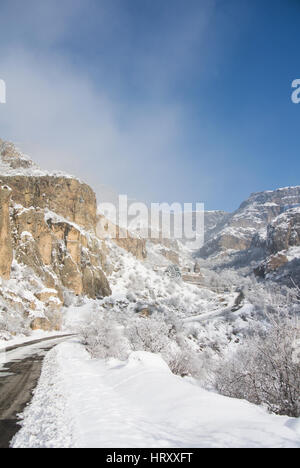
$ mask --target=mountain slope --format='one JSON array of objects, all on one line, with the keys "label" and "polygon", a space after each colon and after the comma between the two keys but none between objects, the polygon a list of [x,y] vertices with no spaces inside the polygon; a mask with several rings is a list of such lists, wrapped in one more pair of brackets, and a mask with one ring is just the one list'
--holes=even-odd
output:
[{"label": "mountain slope", "polygon": [[295,207],[300,206],[300,186],[294,187],[281,188],[273,191],[268,191],[252,194],[249,199],[242,203],[238,210],[228,217],[225,222],[220,224],[209,239],[198,253],[199,257],[206,258],[211,256],[215,256],[221,253],[232,250],[240,251],[249,249],[256,235],[265,235],[268,224],[280,214],[289,209]]},{"label": "mountain slope", "polygon": [[278,280],[285,283],[289,286],[292,286],[292,283],[300,284],[300,207],[287,210],[277,217],[268,225],[266,237],[264,244],[265,254],[265,258],[261,264],[256,268],[255,273],[260,277]]}]

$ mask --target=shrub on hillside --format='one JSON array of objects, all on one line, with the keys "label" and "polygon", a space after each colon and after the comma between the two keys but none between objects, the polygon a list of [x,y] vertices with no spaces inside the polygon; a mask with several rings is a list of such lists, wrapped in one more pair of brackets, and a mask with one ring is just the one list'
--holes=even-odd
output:
[{"label": "shrub on hillside", "polygon": [[300,327],[298,321],[287,316],[283,317],[278,316],[271,320],[271,325],[268,331],[262,332],[257,330],[233,356],[219,367],[216,379],[216,389],[221,393],[230,397],[245,399],[252,403],[265,405],[269,411],[279,415],[286,415],[294,417],[300,417],[300,358],[299,354],[300,342]]},{"label": "shrub on hillside", "polygon": [[101,314],[95,312],[91,314],[87,323],[81,327],[80,332],[84,344],[92,357],[101,359],[114,358],[124,360],[128,357],[128,353],[130,348],[127,340],[124,335],[122,326],[113,320],[105,320]]}]

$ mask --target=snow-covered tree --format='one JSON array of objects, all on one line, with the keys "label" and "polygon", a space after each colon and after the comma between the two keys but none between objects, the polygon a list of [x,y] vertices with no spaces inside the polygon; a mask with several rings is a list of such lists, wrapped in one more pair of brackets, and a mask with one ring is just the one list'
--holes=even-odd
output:
[{"label": "snow-covered tree", "polygon": [[253,337],[249,338],[241,348],[236,352],[234,356],[221,365],[218,370],[216,380],[216,387],[219,392],[230,397],[245,399],[256,404],[263,404],[273,413],[295,417],[300,417],[300,361],[299,357],[300,339],[300,324],[296,317],[278,315],[270,317],[271,325],[267,330],[262,332],[261,328],[255,331]]}]

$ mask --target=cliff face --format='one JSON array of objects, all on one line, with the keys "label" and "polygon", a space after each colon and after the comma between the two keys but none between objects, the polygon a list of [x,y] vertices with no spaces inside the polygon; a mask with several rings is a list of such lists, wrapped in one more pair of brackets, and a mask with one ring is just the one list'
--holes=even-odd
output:
[{"label": "cliff face", "polygon": [[47,288],[56,288],[60,295],[63,288],[69,289],[77,295],[83,294],[93,298],[110,295],[110,288],[102,270],[105,266],[105,255],[102,247],[102,243],[92,232],[88,232],[78,225],[74,224],[52,212],[33,207],[26,209],[18,205],[11,209],[11,222],[13,230],[13,238],[15,257],[18,262],[31,267],[38,277],[42,279]]},{"label": "cliff face", "polygon": [[28,176],[1,176],[2,181],[11,188],[13,193],[12,197],[15,204],[21,205],[25,208],[37,207],[55,212],[68,220],[81,226],[88,230],[95,230],[96,222],[96,198],[94,193],[90,187],[85,184],[80,183],[78,180],[65,177],[49,176],[32,177]]},{"label": "cliff face", "polygon": [[254,272],[259,276],[265,277],[272,274],[273,279],[279,279],[287,284],[291,286],[291,282],[293,281],[300,285],[300,272],[299,268],[300,260],[300,208],[298,207],[286,211],[274,219],[268,226],[265,244],[265,259]]},{"label": "cliff face", "polygon": [[125,229],[121,228],[110,221],[102,215],[98,215],[97,232],[98,237],[103,240],[110,239],[120,247],[126,250],[140,260],[144,260],[147,255],[146,245],[146,241],[133,233],[131,233]]},{"label": "cliff face", "polygon": [[204,222],[205,238],[205,242],[209,240],[212,236],[213,237],[215,232],[218,232],[225,223],[229,217],[229,213],[223,211],[219,211],[215,210],[216,211],[205,211],[204,214]]},{"label": "cliff face", "polygon": [[300,246],[300,208],[295,208],[287,211],[279,216],[268,226],[267,235],[267,248],[269,253],[274,254],[284,250],[288,250],[290,246],[291,247],[295,247]]},{"label": "cliff face", "polygon": [[300,187],[289,187],[273,191],[269,191],[253,194],[246,201],[242,203],[238,210],[226,218],[224,223],[219,224],[203,247],[199,252],[199,256],[206,258],[230,250],[245,250],[250,248],[257,234],[266,230],[269,224],[279,215],[289,209],[300,205]]},{"label": "cliff face", "polygon": [[[96,236],[97,212],[95,194],[89,186],[72,177],[42,172],[31,160],[24,156],[11,144],[0,141],[0,177],[1,181],[0,196],[0,277],[7,281],[10,277],[12,262],[14,256],[14,270],[18,270],[18,265],[32,272],[29,289],[34,298],[25,305],[24,313],[33,317],[32,328],[42,327],[46,329],[59,328],[59,315],[64,299],[64,291],[70,291],[77,295],[85,295],[94,298],[110,295],[111,291],[104,272],[106,265],[104,242]],[[24,305],[24,300],[16,297],[12,290],[9,296],[0,287],[0,299],[7,302],[8,307]],[[12,274],[11,282],[15,279]]]},{"label": "cliff face", "polygon": [[10,276],[10,271],[13,258],[13,254],[11,237],[11,233],[9,211],[10,202],[11,194],[11,190],[9,187],[2,184],[2,181],[0,181],[0,276],[7,280]]}]

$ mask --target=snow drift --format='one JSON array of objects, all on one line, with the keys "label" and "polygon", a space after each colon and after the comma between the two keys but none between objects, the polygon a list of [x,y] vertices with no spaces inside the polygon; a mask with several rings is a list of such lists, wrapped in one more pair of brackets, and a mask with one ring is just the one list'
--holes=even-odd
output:
[{"label": "snow drift", "polygon": [[11,447],[162,447],[166,448],[203,447],[300,447],[300,420],[281,416],[269,415],[262,409],[244,401],[227,398],[201,389],[193,379],[183,379],[172,374],[160,356],[143,352],[132,353],[127,361],[123,362],[115,360],[105,361],[92,360],[84,347],[74,340],[62,344],[50,351],[45,360],[42,376],[31,404],[24,412],[22,428],[13,441]]}]

